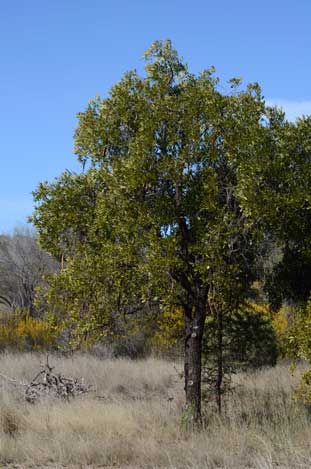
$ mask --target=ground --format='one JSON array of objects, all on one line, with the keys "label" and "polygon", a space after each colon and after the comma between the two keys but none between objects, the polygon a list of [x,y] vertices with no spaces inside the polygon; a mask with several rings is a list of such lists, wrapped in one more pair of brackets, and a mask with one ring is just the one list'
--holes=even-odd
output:
[{"label": "ground", "polygon": [[[213,403],[207,406],[205,424],[201,431],[194,432],[187,429],[187,416],[183,415],[184,399],[182,381],[179,374],[182,368],[181,364],[154,358],[139,361],[102,359],[88,355],[77,355],[72,357],[50,356],[50,363],[55,366],[55,371],[71,377],[84,378],[85,382],[93,385],[93,391],[70,401],[66,402],[51,396],[33,405],[23,400],[23,388],[18,382],[29,382],[36,374],[46,357],[36,354],[1,354],[0,359],[0,463],[1,467],[92,468],[98,467],[129,468],[213,468],[240,469],[247,468],[268,469],[311,468],[311,417],[307,408],[296,403],[292,398],[293,388],[298,379],[299,369],[293,377],[285,364],[251,373],[237,375],[234,380],[234,390],[227,396],[222,417],[218,416]],[[8,377],[16,379],[17,384],[7,381]]]}]

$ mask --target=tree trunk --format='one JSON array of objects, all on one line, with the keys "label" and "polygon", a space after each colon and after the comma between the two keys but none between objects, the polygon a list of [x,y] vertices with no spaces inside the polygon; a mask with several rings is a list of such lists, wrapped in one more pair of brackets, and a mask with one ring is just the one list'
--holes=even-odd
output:
[{"label": "tree trunk", "polygon": [[222,405],[222,392],[223,370],[223,315],[220,307],[217,311],[217,373],[216,392],[216,396],[218,411],[221,415]]},{"label": "tree trunk", "polygon": [[193,312],[187,311],[185,313],[185,358],[184,365],[185,383],[186,405],[186,411],[189,412],[189,420],[195,425],[199,425],[202,423],[201,404],[201,365],[202,343],[206,313],[205,304],[200,304],[193,308]]}]

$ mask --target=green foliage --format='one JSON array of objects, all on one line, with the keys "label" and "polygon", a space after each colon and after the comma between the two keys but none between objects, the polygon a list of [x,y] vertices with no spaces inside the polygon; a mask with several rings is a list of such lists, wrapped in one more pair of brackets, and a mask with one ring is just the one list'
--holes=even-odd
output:
[{"label": "green foliage", "polygon": [[275,366],[277,357],[277,341],[276,336],[271,319],[249,305],[241,309],[234,313],[231,321],[228,321],[227,330],[227,334],[229,338],[229,347],[231,359],[237,368],[259,368],[265,366]]},{"label": "green foliage", "polygon": [[[276,334],[271,319],[266,313],[265,309],[254,304],[247,303],[242,305],[235,311],[223,315],[221,319],[221,330],[219,330],[219,317],[216,315],[208,318],[208,322],[203,339],[203,360],[202,367],[204,391],[204,397],[210,402],[219,392],[220,396],[230,389],[232,375],[239,371],[244,370],[254,369],[266,366],[274,366],[276,363],[278,350]],[[219,383],[219,390],[217,391],[217,383]]]},{"label": "green foliage", "polygon": [[[271,304],[274,310],[279,309],[283,301],[290,301],[299,304],[307,301],[311,291],[311,249],[302,246],[306,241],[307,237],[303,237],[299,243],[291,240],[284,245],[282,251],[283,255],[281,261],[276,264],[266,276],[265,281],[265,290],[267,293]],[[309,212],[305,215],[309,217]],[[311,226],[307,229],[311,230]]]},{"label": "green foliage", "polygon": [[297,314],[296,309],[293,307],[285,304],[276,312],[270,313],[270,317],[272,317],[272,322],[275,333],[276,334],[278,350],[278,355],[283,358],[293,358],[293,348],[290,343],[289,338],[291,334],[290,332],[294,318]]},{"label": "green foliage", "polygon": [[[311,297],[305,305],[295,309],[287,334],[287,354],[297,361],[302,360],[306,362],[310,365],[311,363]],[[310,368],[303,373],[299,384],[296,390],[295,395],[296,399],[301,401],[309,405],[311,402],[311,372]]]},{"label": "green foliage", "polygon": [[270,131],[270,114],[266,110],[258,85],[249,85],[246,90],[236,91],[239,80],[231,82],[230,94],[221,94],[217,88],[218,81],[212,68],[195,77],[188,70],[168,41],[156,41],[146,53],[146,77],[140,78],[136,72],[129,72],[112,88],[108,97],[102,100],[98,97],[91,101],[85,111],[78,114],[79,122],[75,137],[75,151],[82,164],[89,162],[89,169],[83,174],[64,173],[52,183],[42,183],[34,193],[36,208],[32,220],[38,230],[43,247],[66,263],[62,272],[50,277],[50,289],[47,299],[55,314],[76,327],[81,336],[112,327],[116,317],[143,307],[152,308],[154,304],[183,306],[191,303],[195,291],[208,291],[212,286],[225,303],[238,302],[254,278],[253,266],[260,237],[259,225],[241,211],[240,200],[245,198],[244,171],[251,161],[270,151],[265,145]]},{"label": "green foliage", "polygon": [[275,310],[279,308],[283,301],[306,302],[310,294],[311,288],[311,200],[310,196],[311,176],[311,117],[304,117],[293,123],[284,122],[280,125],[281,116],[271,109],[270,122],[270,134],[264,145],[271,147],[271,152],[263,151],[249,161],[249,167],[242,167],[243,175],[242,182],[245,196],[240,199],[244,210],[254,219],[261,219],[268,238],[274,242],[274,248],[278,249],[281,254],[279,259],[265,274],[265,289]]},{"label": "green foliage", "polygon": [[311,360],[311,300],[310,298],[306,305],[296,308],[293,312],[293,316],[291,319],[291,323],[288,329],[287,335],[288,341],[288,351],[290,354],[298,359],[301,359],[310,362]]}]

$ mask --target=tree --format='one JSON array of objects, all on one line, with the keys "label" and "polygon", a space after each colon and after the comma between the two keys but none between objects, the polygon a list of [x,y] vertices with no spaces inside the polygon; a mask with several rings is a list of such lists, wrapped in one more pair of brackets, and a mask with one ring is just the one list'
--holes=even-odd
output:
[{"label": "tree", "polygon": [[273,250],[278,252],[276,258],[264,274],[265,288],[272,304],[276,310],[285,300],[297,304],[306,304],[311,292],[311,200],[310,196],[311,176],[311,117],[302,117],[294,123],[275,123],[277,130],[273,138],[277,152],[271,158],[266,152],[260,157],[250,159],[248,168],[244,167],[243,172],[243,191],[245,196],[242,200],[243,209],[251,218],[262,221],[267,237],[272,243]]},{"label": "tree", "polygon": [[[244,197],[241,201],[244,212],[252,219],[260,219],[277,255],[264,276],[265,286],[270,301],[275,310],[284,302],[296,307],[290,309],[289,320],[285,314],[285,308],[281,309],[274,320],[281,342],[281,349],[286,356],[311,361],[310,333],[311,329],[310,313],[311,281],[311,200],[310,192],[311,182],[311,116],[303,116],[294,123],[284,122],[276,123],[276,132],[273,138],[277,152],[271,157],[263,152],[260,158],[254,158],[250,160],[248,168],[244,167],[242,176]],[[311,401],[311,371],[304,372],[296,395],[306,402]]]},{"label": "tree", "polygon": [[214,306],[235,308],[246,294],[254,277],[253,265],[261,238],[260,225],[243,210],[240,202],[247,188],[240,180],[251,160],[270,153],[277,144],[273,140],[273,121],[281,122],[278,112],[266,108],[258,84],[248,85],[245,91],[238,91],[240,80],[230,80],[228,94],[221,94],[212,68],[196,76],[190,73],[168,40],[155,42],[146,53],[146,77],[140,77],[135,71],[127,73],[112,89],[106,99],[94,98],[84,112],[78,114],[79,122],[75,136],[75,151],[79,160],[88,170],[80,175],[65,173],[54,182],[41,184],[34,194],[36,205],[33,221],[38,230],[43,247],[53,254],[65,258],[65,269],[51,280],[50,301],[58,315],[77,325],[81,334],[89,334],[95,330],[112,329],[115,317],[170,306],[182,308],[185,321],[185,388],[187,407],[194,422],[201,422],[201,364],[202,342],[206,316],[214,314]]},{"label": "tree", "polygon": [[48,273],[54,271],[57,267],[56,261],[39,247],[35,233],[28,229],[19,229],[15,231],[13,236],[0,235],[0,304],[4,305],[11,310],[18,308],[28,310],[31,315],[35,315],[35,310],[34,301],[36,288],[44,283],[43,276]]}]

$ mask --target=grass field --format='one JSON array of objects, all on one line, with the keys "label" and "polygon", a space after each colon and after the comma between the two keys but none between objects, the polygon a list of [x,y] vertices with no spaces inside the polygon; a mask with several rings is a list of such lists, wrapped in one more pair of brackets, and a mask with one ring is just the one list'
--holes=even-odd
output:
[{"label": "grass field", "polygon": [[[186,431],[182,415],[184,402],[183,384],[177,373],[180,364],[152,358],[142,361],[114,360],[102,360],[92,356],[78,355],[71,358],[51,357],[50,361],[56,372],[75,377],[83,377],[86,382],[93,385],[93,391],[67,403],[48,396],[38,404],[28,404],[23,399],[22,387],[0,377],[0,467],[110,467],[153,468],[159,467],[180,468],[311,468],[311,417],[307,408],[298,405],[292,400],[291,395],[297,376],[291,376],[286,366],[279,365],[275,368],[236,376],[234,390],[226,399],[223,415],[219,418],[212,404],[208,408],[208,424],[199,432]],[[46,357],[33,354],[3,354],[0,358],[0,373],[20,381],[30,381],[40,368],[40,362],[44,361]]]}]

